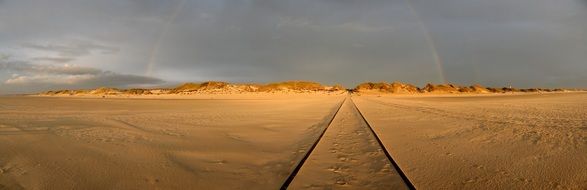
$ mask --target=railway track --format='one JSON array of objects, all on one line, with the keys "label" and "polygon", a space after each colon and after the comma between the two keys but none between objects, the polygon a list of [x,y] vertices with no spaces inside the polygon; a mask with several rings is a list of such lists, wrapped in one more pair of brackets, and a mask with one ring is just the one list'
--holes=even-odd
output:
[{"label": "railway track", "polygon": [[337,110],[318,138],[288,177],[281,187],[281,189],[332,188],[339,186],[350,186],[355,188],[364,189],[382,188],[387,189],[416,189],[389,153],[376,133],[355,104],[348,95],[339,106]]},{"label": "railway track", "polygon": [[318,138],[309,149],[301,160],[290,174],[286,180],[283,184],[280,189],[284,190],[287,189],[305,162],[318,144],[323,137],[328,128],[332,123],[334,119],[339,112],[348,97],[339,104],[337,109],[333,115],[330,119],[327,125],[321,133]]}]

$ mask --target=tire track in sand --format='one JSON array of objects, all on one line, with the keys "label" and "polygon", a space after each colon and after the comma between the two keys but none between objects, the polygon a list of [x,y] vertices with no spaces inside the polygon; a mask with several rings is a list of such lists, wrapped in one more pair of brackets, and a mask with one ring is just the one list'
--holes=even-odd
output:
[{"label": "tire track in sand", "polygon": [[306,158],[301,161],[297,167],[299,171],[294,171],[283,185],[281,189],[372,189],[415,189],[411,183],[399,168],[351,99],[347,97],[342,104],[333,120],[325,130],[324,134],[319,138],[315,147],[310,149]]}]

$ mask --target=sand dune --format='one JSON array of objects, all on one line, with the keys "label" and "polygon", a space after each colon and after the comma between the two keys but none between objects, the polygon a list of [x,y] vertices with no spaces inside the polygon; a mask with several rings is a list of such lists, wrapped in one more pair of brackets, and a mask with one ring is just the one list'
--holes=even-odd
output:
[{"label": "sand dune", "polygon": [[534,93],[557,92],[562,92],[583,91],[579,89],[565,89],[559,88],[555,89],[539,88],[519,89],[511,87],[501,87],[497,88],[489,87],[485,87],[479,84],[468,86],[464,86],[453,84],[428,84],[421,88],[414,85],[398,82],[389,83],[385,82],[368,82],[358,85],[353,91],[360,94],[389,94],[387,93],[396,94],[483,94],[494,93],[492,94],[501,93]]},{"label": "sand dune", "polygon": [[339,94],[346,91],[341,85],[326,86],[316,82],[308,81],[288,81],[264,84],[240,84],[217,81],[209,81],[201,83],[185,83],[173,88],[157,88],[149,89],[139,88],[123,89],[104,87],[93,89],[73,89],[55,90],[39,93],[38,96],[51,96],[104,97],[147,97],[164,95],[190,95],[245,94],[273,94],[278,93],[282,94],[301,93],[330,93]]}]

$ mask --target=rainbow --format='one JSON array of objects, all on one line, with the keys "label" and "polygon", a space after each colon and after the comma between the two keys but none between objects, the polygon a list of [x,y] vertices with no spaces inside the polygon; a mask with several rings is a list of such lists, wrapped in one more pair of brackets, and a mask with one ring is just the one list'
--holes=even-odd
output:
[{"label": "rainbow", "polygon": [[180,1],[177,5],[167,21],[164,24],[158,36],[156,41],[151,49],[149,57],[149,59],[146,71],[146,75],[151,77],[153,73],[153,69],[156,64],[157,60],[156,59],[158,55],[160,47],[160,46],[168,31],[170,27],[173,23],[174,21],[182,10],[186,0],[180,0]]},{"label": "rainbow", "polygon": [[435,41],[431,34],[429,29],[426,26],[418,13],[413,7],[411,1],[412,0],[406,0],[406,2],[412,14],[416,19],[420,27],[424,32],[426,43],[428,44],[434,60],[433,60],[437,70],[440,82],[447,83],[449,82],[446,79],[443,65],[443,61],[439,53],[438,52]]}]

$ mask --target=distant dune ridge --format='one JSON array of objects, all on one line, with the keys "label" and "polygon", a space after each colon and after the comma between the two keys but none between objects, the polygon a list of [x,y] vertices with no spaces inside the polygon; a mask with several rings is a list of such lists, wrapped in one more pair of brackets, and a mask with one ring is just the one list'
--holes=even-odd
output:
[{"label": "distant dune ridge", "polygon": [[485,87],[481,85],[477,84],[470,86],[461,86],[453,84],[428,84],[422,88],[417,87],[413,85],[399,82],[388,83],[386,82],[379,82],[375,83],[371,82],[367,82],[359,85],[353,90],[354,92],[365,93],[385,93],[408,94],[421,94],[425,93],[442,94],[456,94],[475,93],[479,94],[488,93],[497,93],[520,92],[559,92],[578,91],[574,89],[547,89],[541,88],[519,89],[509,87],[495,88]]},{"label": "distant dune ridge", "polygon": [[374,83],[370,82],[366,82],[368,83],[363,83],[357,86],[354,90],[354,91],[358,92],[375,91],[393,93],[408,93],[406,94],[415,93],[420,93],[421,90],[417,87],[413,85],[409,84],[405,84],[398,82],[389,83],[383,82]]},{"label": "distant dune ridge", "polygon": [[[158,88],[146,89],[140,88],[122,89],[103,87],[95,89],[67,90],[47,91],[38,95],[55,96],[92,95],[167,95],[179,94],[181,95],[198,94],[220,94],[253,93],[259,92],[270,93],[341,93],[347,90],[342,85],[326,86],[316,82],[308,81],[288,81],[264,84],[231,83],[219,81],[209,81],[201,83],[185,83],[173,88]],[[579,91],[575,89],[550,89],[538,88],[520,89],[508,87],[495,88],[487,87],[477,84],[470,86],[463,86],[452,84],[428,84],[422,88],[409,84],[398,82],[365,82],[355,87],[352,91],[358,93],[375,93],[398,94],[476,94],[499,93],[528,92],[536,93],[543,92],[560,92]]]},{"label": "distant dune ridge", "polygon": [[122,89],[102,87],[96,89],[66,90],[48,91],[39,94],[42,95],[124,95],[153,95],[176,94],[181,94],[185,95],[194,94],[222,94],[245,93],[257,92],[276,93],[303,93],[322,92],[327,93],[336,92],[340,93],[345,91],[346,89],[340,85],[326,86],[316,82],[306,81],[289,81],[265,84],[239,84],[217,81],[208,81],[201,83],[185,83],[174,88],[162,88],[144,89],[138,88],[126,89]]}]

